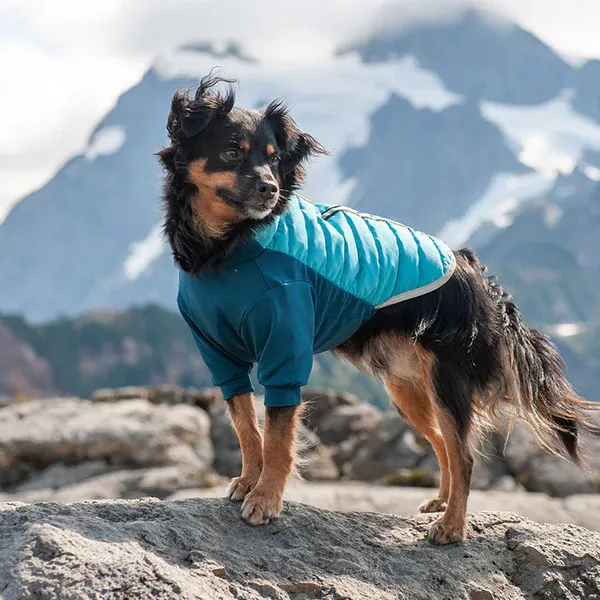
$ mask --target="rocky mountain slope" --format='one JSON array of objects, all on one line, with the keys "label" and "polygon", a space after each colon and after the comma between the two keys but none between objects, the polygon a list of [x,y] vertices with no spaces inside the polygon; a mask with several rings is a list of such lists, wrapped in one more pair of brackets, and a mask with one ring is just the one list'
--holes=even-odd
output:
[{"label": "rocky mountain slope", "polygon": [[[125,92],[91,135],[86,153],[72,158],[46,186],[19,202],[0,228],[0,312],[21,313],[36,321],[97,309],[120,308],[154,302],[171,308],[174,303],[175,272],[160,239],[158,203],[160,175],[153,153],[165,142],[165,121],[171,95],[176,87],[193,85],[216,64],[239,80],[239,102],[255,108],[280,95],[289,98],[299,124],[313,134],[333,152],[310,166],[306,195],[320,202],[349,204],[437,233],[456,246],[476,238],[487,221],[506,227],[514,210],[554,189],[559,173],[570,173],[577,164],[587,180],[594,181],[597,172],[588,168],[588,153],[600,150],[598,94],[600,75],[597,60],[573,68],[535,37],[515,25],[496,23],[476,12],[466,11],[452,21],[415,25],[410,30],[377,32],[364,41],[350,43],[327,59],[308,64],[253,60],[236,44],[217,49],[209,43],[184,47],[160,57],[137,85]],[[586,252],[584,235],[580,240],[577,222],[565,220],[560,243]],[[549,309],[544,320],[559,324],[570,311]],[[573,204],[586,195],[586,181],[572,191]],[[509,256],[527,260],[530,249],[521,247]],[[569,282],[558,279],[554,287],[566,287]],[[552,254],[543,265],[551,267]]]},{"label": "rocky mountain slope", "polygon": [[239,506],[225,499],[164,502],[146,500],[74,504],[69,506],[0,504],[0,590],[5,600],[55,600],[109,598],[116,600],[147,597],[160,599],[275,598],[280,600],[330,598],[354,600],[368,598],[388,599],[407,598],[428,600],[550,598],[591,599],[600,594],[600,535],[575,526],[538,525],[509,513],[486,513],[471,516],[470,539],[464,544],[442,548],[430,546],[424,539],[425,529],[434,516],[402,517],[380,514],[336,513],[287,502],[282,517],[262,528],[248,527],[239,518]]},{"label": "rocky mountain slope", "polygon": [[50,395],[58,392],[58,387],[54,379],[52,369],[48,361],[38,355],[32,346],[17,332],[6,323],[0,319],[0,395],[15,395],[22,394],[30,396],[45,395]]}]

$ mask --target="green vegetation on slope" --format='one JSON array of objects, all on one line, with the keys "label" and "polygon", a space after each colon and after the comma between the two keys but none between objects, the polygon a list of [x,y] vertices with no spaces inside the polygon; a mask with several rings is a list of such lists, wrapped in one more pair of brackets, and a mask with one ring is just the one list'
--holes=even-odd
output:
[{"label": "green vegetation on slope", "polygon": [[[121,312],[91,313],[75,319],[63,318],[43,325],[31,325],[21,317],[9,316],[2,319],[18,338],[32,347],[38,357],[47,361],[51,368],[56,384],[62,392],[85,397],[98,388],[132,385],[157,385],[166,383],[197,387],[211,386],[210,376],[197,350],[187,327],[179,315],[155,306],[148,306]],[[324,387],[354,393],[365,401],[384,408],[388,402],[382,386],[371,378],[359,373],[350,366],[327,355],[318,355],[310,382],[311,387]]]}]

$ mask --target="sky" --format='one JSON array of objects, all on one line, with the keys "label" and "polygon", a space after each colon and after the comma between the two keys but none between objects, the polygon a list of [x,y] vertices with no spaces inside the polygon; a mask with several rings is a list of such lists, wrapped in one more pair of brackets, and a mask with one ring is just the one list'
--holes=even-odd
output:
[{"label": "sky", "polygon": [[135,84],[158,55],[180,44],[208,40],[236,39],[252,57],[299,61],[317,60],[342,44],[367,36],[384,24],[401,27],[415,20],[449,18],[457,9],[466,5],[484,7],[524,26],[569,59],[600,58],[600,37],[596,32],[600,19],[600,2],[596,0],[399,0],[285,0],[105,0],[96,3],[79,0],[0,0],[0,201],[0,223],[15,202],[47,181],[69,157],[84,150],[91,130],[113,105],[121,92]]}]

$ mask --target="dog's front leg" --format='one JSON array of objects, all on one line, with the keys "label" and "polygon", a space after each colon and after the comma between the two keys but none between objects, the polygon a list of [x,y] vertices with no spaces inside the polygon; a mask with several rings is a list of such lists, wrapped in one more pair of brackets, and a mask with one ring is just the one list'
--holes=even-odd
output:
[{"label": "dog's front leg", "polygon": [[233,478],[227,489],[227,495],[234,501],[243,500],[246,496],[256,485],[260,477],[263,465],[263,443],[258,424],[252,393],[245,393],[234,397],[228,401],[230,416],[239,439],[242,456],[242,471],[241,476]]},{"label": "dog's front leg", "polygon": [[300,410],[298,405],[287,407],[270,407],[266,408],[265,427],[265,438],[263,452],[263,469],[255,488],[246,496],[242,509],[243,518],[252,525],[258,525],[267,523],[281,513],[283,506],[283,494],[287,480],[293,470],[296,436],[296,423]]}]

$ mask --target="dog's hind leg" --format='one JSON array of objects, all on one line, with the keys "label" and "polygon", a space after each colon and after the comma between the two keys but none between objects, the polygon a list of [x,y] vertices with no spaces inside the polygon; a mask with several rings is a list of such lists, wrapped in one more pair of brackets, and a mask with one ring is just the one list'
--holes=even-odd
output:
[{"label": "dog's hind leg", "polygon": [[456,366],[449,361],[436,360],[433,370],[433,380],[436,392],[435,399],[437,411],[437,419],[447,452],[450,486],[447,506],[443,515],[434,522],[430,528],[428,537],[431,542],[438,544],[445,544],[464,540],[467,535],[467,524],[466,511],[473,463],[473,459],[469,438],[473,409],[474,391],[472,385]]},{"label": "dog's hind leg", "polygon": [[228,403],[230,417],[239,439],[242,456],[242,472],[240,476],[232,479],[227,489],[227,495],[234,501],[243,500],[246,496],[256,485],[262,472],[263,460],[263,443],[258,424],[254,403],[253,393],[247,393],[233,397]]},{"label": "dog's hind leg", "polygon": [[246,496],[242,508],[242,516],[249,523],[253,525],[265,524],[280,514],[283,507],[283,495],[286,483],[293,470],[296,447],[296,425],[301,413],[301,405],[285,407],[270,407],[266,408],[265,425],[265,435],[263,453],[263,469],[255,488]]},{"label": "dog's hind leg", "polygon": [[446,448],[438,425],[435,406],[431,397],[431,392],[423,381],[399,381],[391,379],[384,379],[386,389],[401,416],[417,431],[427,439],[432,446],[438,458],[440,466],[440,488],[437,497],[424,502],[419,507],[419,512],[436,512],[443,511],[446,507],[450,489],[450,478]]}]

